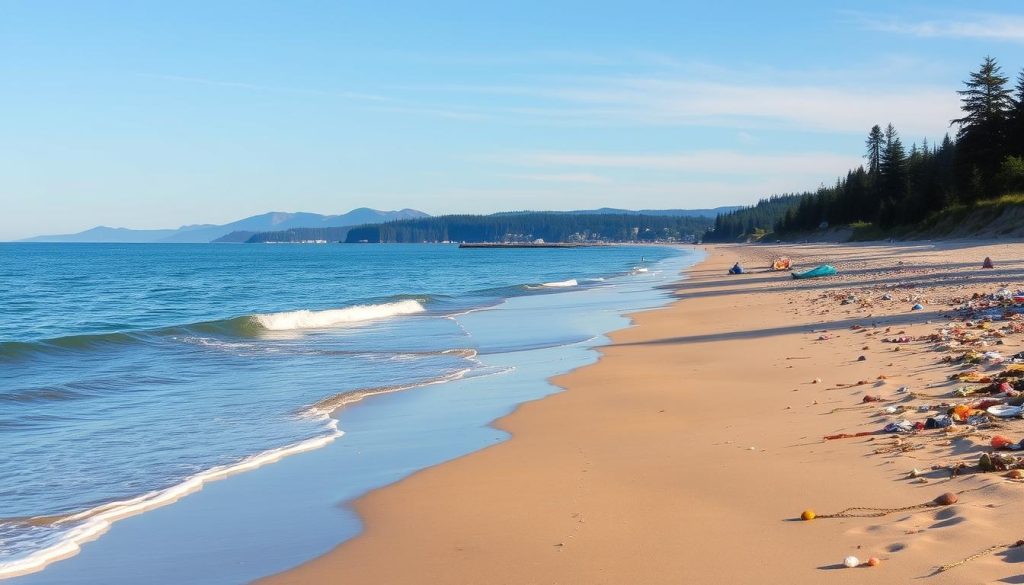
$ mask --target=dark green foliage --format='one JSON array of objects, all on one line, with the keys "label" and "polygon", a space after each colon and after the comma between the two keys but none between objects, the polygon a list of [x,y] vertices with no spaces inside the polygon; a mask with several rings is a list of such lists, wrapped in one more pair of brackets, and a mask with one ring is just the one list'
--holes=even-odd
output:
[{"label": "dark green foliage", "polygon": [[719,215],[715,220],[713,229],[705,234],[704,240],[708,242],[730,242],[754,234],[757,230],[768,231],[796,205],[807,194],[790,194],[786,195],[776,195],[760,200],[755,206],[747,207],[725,214]]},{"label": "dark green foliage", "polygon": [[1003,160],[1006,156],[1010,129],[1008,122],[1015,105],[1010,90],[1007,86],[1009,79],[1001,73],[1001,69],[994,58],[986,57],[978,71],[970,74],[969,79],[964,82],[966,88],[957,92],[961,96],[963,116],[951,122],[959,126],[957,137],[957,176],[961,199],[967,203],[994,194],[995,177]]},{"label": "dark green foliage", "polygon": [[246,243],[287,242],[289,243],[317,241],[336,242],[343,241],[351,227],[326,227],[324,228],[294,228],[282,231],[260,232],[254,234],[246,240]]},{"label": "dark green foliage", "polygon": [[1018,156],[1024,155],[1024,68],[1019,73],[1015,92],[1014,107],[1010,115],[1010,122],[1009,148],[1012,154]]},{"label": "dark green foliage", "polygon": [[873,125],[866,141],[866,150],[865,157],[868,161],[868,172],[873,175],[877,173],[880,167],[884,142],[884,136],[879,125]]},{"label": "dark green foliage", "polygon": [[867,166],[852,170],[830,187],[821,186],[816,192],[765,199],[754,207],[719,216],[708,240],[729,241],[752,236],[756,231],[773,230],[779,234],[796,234],[813,231],[825,226],[855,225],[859,236],[897,233],[924,220],[951,205],[993,198],[1004,193],[1024,191],[1024,71],[1020,72],[1014,94],[1006,87],[1008,81],[993,58],[986,58],[978,71],[971,74],[961,91],[963,116],[952,122],[960,127],[955,141],[947,134],[937,148],[924,140],[921,146],[911,145],[908,153],[894,125],[872,127],[865,142]]},{"label": "dark green foliage", "polygon": [[1024,193],[1024,157],[1016,156],[1010,156],[1005,159],[997,178],[997,182],[1005,193]]},{"label": "dark green foliage", "polygon": [[622,242],[639,242],[672,239],[682,241],[698,238],[710,225],[711,219],[703,217],[683,217],[603,214],[595,215],[578,215],[540,212],[536,213],[499,214],[485,216],[475,215],[455,215],[398,221],[352,228],[344,241],[351,243],[361,242],[410,243],[449,241],[462,242],[526,242],[541,239],[547,242],[597,241]]}]

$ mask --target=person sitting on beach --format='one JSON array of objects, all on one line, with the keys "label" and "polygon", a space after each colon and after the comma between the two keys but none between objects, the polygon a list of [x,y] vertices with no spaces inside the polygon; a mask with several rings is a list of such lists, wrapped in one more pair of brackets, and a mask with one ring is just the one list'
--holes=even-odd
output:
[{"label": "person sitting on beach", "polygon": [[729,274],[743,274],[744,270],[743,269],[740,265],[739,262],[736,262],[733,267],[729,269]]},{"label": "person sitting on beach", "polygon": [[987,269],[993,269],[994,267],[993,261],[992,261],[990,257],[986,257],[983,262],[983,264],[982,268]]}]

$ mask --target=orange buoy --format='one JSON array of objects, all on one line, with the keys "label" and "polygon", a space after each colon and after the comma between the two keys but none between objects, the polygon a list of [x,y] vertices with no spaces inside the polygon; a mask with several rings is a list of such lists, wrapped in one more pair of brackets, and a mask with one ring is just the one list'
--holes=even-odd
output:
[{"label": "orange buoy", "polygon": [[874,567],[879,565],[880,564],[880,560],[876,557],[870,557],[867,561],[867,565],[871,567]]},{"label": "orange buoy", "polygon": [[1001,449],[1006,448],[1014,444],[1014,442],[1006,437],[1001,435],[996,435],[992,437],[990,442],[991,446],[995,449]]},{"label": "orange buoy", "polygon": [[813,520],[816,516],[815,512],[811,509],[805,509],[801,515],[801,519],[805,521]]}]

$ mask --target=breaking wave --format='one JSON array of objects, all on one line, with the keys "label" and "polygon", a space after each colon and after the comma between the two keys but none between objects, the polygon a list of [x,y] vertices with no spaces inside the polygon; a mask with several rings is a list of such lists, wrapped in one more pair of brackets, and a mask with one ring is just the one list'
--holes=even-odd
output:
[{"label": "breaking wave", "polygon": [[360,305],[339,309],[317,311],[303,310],[253,315],[250,320],[268,331],[284,331],[304,329],[326,328],[403,315],[409,315],[424,312],[426,309],[420,301],[411,299],[390,303],[371,305]]},{"label": "breaking wave", "polygon": [[575,279],[571,279],[569,280],[544,283],[543,282],[542,286],[552,288],[562,288],[573,287],[578,286],[579,282]]}]

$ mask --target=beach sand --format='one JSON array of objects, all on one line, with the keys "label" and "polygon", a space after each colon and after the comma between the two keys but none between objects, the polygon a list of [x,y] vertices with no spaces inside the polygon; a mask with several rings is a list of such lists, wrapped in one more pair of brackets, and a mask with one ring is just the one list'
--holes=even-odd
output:
[{"label": "beach sand", "polygon": [[[568,391],[523,406],[494,424],[514,435],[511,440],[411,476],[397,484],[370,493],[352,504],[365,521],[365,533],[319,558],[262,583],[596,584],[601,583],[905,583],[922,578],[931,583],[1024,583],[1024,548],[1001,549],[940,574],[936,568],[992,546],[1024,539],[1022,485],[995,473],[966,472],[952,479],[940,466],[959,461],[975,463],[996,431],[1018,441],[1024,436],[1024,422],[1016,420],[961,436],[933,430],[903,436],[899,445],[889,433],[826,441],[824,435],[877,431],[900,417],[919,421],[938,412],[918,413],[915,407],[953,399],[912,395],[913,391],[946,397],[955,386],[945,379],[963,366],[939,363],[943,355],[929,342],[884,343],[881,338],[932,334],[949,322],[955,297],[1024,286],[1024,244],[966,242],[894,245],[716,246],[677,288],[678,301],[668,307],[635,315],[635,326],[614,333],[599,362],[553,380]],[[958,504],[915,509],[877,517],[798,520],[806,507],[825,515],[851,506],[904,507],[928,502],[943,492],[961,492]],[[836,278],[800,281],[764,269],[774,255],[790,255],[799,271],[828,260],[841,271]],[[1024,350],[1024,334],[1013,334],[991,348],[1008,355]],[[845,556],[882,559],[879,567],[848,569],[841,564]],[[724,273],[737,259],[753,272],[732,278]],[[909,406],[914,411],[898,415],[880,414],[886,406]],[[925,470],[927,484],[906,478],[912,468]],[[979,269],[985,255],[995,259],[996,270]],[[880,395],[886,402],[862,404],[865,394]],[[858,300],[841,304],[851,292]],[[925,310],[910,311],[918,300]]]}]

